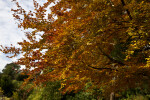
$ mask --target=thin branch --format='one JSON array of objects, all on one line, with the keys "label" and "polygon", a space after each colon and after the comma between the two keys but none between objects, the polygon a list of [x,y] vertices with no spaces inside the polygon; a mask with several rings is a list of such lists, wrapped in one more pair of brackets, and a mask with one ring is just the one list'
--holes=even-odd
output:
[{"label": "thin branch", "polygon": [[119,71],[115,68],[100,68],[89,66],[94,69],[101,70],[107,69],[110,70],[114,70]]},{"label": "thin branch", "polygon": [[125,6],[125,4],[124,0],[121,0],[123,6]]},{"label": "thin branch", "polygon": [[115,68],[108,68],[106,67],[102,68],[94,67],[90,65],[87,65],[84,61],[80,61],[85,64],[90,68],[96,69],[99,70],[104,70],[105,69],[110,70],[114,70],[119,71]]},{"label": "thin branch", "polygon": [[[130,19],[131,21],[132,19],[132,17],[129,10],[127,8],[126,11]],[[122,5],[125,6],[126,5],[124,1],[125,0],[121,0]]]},{"label": "thin branch", "polygon": [[111,5],[114,6],[113,2],[110,0]]}]

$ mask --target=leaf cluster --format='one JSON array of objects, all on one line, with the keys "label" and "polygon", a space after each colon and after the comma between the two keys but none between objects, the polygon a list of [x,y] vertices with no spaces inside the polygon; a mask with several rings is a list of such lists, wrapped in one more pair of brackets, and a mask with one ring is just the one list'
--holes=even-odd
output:
[{"label": "leaf cluster", "polygon": [[[18,43],[22,48],[13,48],[15,47],[8,48],[2,47],[1,51],[5,53],[12,53],[17,54],[22,53],[23,57],[20,58],[17,63],[26,66],[26,70],[28,70],[29,77],[26,82],[32,79],[36,85],[48,81],[53,81],[60,80],[63,93],[70,92],[73,90],[76,92],[84,87],[87,82],[92,81],[96,86],[104,88],[106,95],[112,92],[118,92],[123,90],[141,85],[144,80],[149,80],[150,64],[150,56],[149,52],[150,42],[149,25],[150,19],[150,5],[148,0],[80,0],[49,0],[41,6],[34,0],[33,4],[36,10],[27,12],[21,7],[17,1],[16,2],[18,9],[14,10],[14,14],[13,15],[19,23],[19,27],[26,29],[35,29],[32,31],[25,34],[28,39]],[[49,8],[51,12],[47,14],[47,8]],[[37,39],[37,35],[41,37],[40,39]],[[42,34],[38,33],[42,31]]]}]

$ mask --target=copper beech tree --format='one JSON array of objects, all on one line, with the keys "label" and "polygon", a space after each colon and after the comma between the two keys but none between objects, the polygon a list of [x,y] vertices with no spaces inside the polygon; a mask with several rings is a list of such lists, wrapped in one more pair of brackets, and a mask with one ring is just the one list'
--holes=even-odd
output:
[{"label": "copper beech tree", "polygon": [[[149,83],[150,73],[150,4],[149,0],[49,0],[41,6],[36,2],[38,1],[33,0],[34,7],[34,11],[26,11],[20,6],[18,2],[14,0],[18,8],[19,9],[11,9],[15,12],[13,15],[18,22],[19,28],[28,29],[33,29],[33,31],[27,32],[25,33],[28,40],[24,40],[18,43],[21,48],[17,48],[13,46],[9,47],[0,46],[3,53],[8,53],[15,54],[11,57],[14,57],[20,54],[24,55],[15,62],[21,65],[25,65],[28,72],[30,76],[25,82],[27,82],[33,78],[35,85],[48,81],[61,80],[61,88],[64,93],[67,92],[74,91],[75,92],[83,88],[87,82],[92,82],[93,86],[97,86],[97,88],[103,87],[103,92],[108,95],[111,91],[118,93],[117,92],[125,90],[129,88],[133,88],[142,85],[145,80]],[[37,36],[40,36],[40,39],[37,39]],[[43,34],[39,34],[40,31]]]}]

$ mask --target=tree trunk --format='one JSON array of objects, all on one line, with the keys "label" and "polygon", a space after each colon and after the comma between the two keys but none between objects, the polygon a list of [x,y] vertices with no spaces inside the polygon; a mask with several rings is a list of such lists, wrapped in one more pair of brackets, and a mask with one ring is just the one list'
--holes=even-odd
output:
[{"label": "tree trunk", "polygon": [[110,96],[110,100],[115,100],[115,93],[113,92],[111,92]]}]

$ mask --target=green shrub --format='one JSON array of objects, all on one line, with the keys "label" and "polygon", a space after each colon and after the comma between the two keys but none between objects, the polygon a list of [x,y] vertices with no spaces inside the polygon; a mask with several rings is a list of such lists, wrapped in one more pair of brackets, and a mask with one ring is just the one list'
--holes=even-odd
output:
[{"label": "green shrub", "polygon": [[44,87],[43,91],[41,96],[43,97],[39,100],[61,100],[62,96],[62,95],[59,90],[60,87],[60,85],[61,87],[60,82],[47,82],[46,87]]},{"label": "green shrub", "polygon": [[58,82],[47,82],[46,87],[41,87],[43,86],[39,87],[35,87],[32,92],[29,96],[27,100],[61,100],[62,96],[58,89],[60,88],[60,83]]},{"label": "green shrub", "polygon": [[12,82],[12,81],[9,76],[5,75],[4,74],[1,78],[0,82],[1,82],[0,86],[1,84],[0,88],[1,87],[3,91],[3,93],[5,96],[10,97],[13,95],[13,91],[15,90],[14,85]]},{"label": "green shrub", "polygon": [[28,100],[40,100],[42,98],[43,88],[39,88],[37,87],[35,88],[34,88],[32,92],[27,99]]},{"label": "green shrub", "polygon": [[21,86],[23,82],[21,81],[13,80],[14,88],[15,86],[15,91],[13,92],[13,96],[14,100],[17,100],[14,98],[18,98],[18,100],[26,100],[28,97],[32,92],[32,90],[30,91],[27,90],[30,88],[31,88],[32,84],[28,84],[22,88],[21,87]]},{"label": "green shrub", "polygon": [[13,99],[15,100],[19,100],[19,97],[18,92],[13,92]]},{"label": "green shrub", "polygon": [[121,95],[120,100],[150,100],[150,93],[149,89],[145,83],[143,87],[139,87],[131,89],[128,90],[121,93],[120,93],[122,96]]}]

